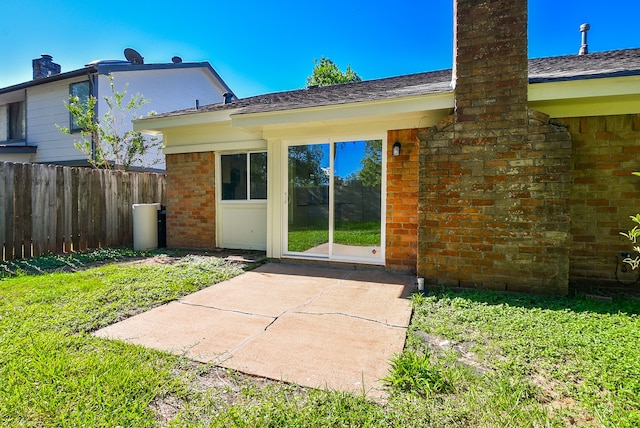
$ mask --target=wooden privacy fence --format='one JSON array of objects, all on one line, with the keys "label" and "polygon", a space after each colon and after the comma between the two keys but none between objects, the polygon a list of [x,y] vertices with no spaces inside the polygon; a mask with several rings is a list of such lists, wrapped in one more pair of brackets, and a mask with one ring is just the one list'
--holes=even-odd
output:
[{"label": "wooden privacy fence", "polygon": [[132,205],[138,203],[165,203],[165,176],[161,174],[75,168],[49,165],[0,162],[0,261],[31,257],[46,253],[59,253],[111,246],[130,246],[133,242],[133,224]]}]

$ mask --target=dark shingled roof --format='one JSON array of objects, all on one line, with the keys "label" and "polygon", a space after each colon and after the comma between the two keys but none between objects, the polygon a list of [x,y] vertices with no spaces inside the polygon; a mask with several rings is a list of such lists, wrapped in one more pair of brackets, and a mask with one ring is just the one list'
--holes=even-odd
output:
[{"label": "dark shingled roof", "polygon": [[[229,109],[241,109],[238,114],[244,114],[279,111],[399,98],[403,97],[451,92],[452,70],[435,71],[366,81],[346,83],[323,87],[313,87],[289,91],[272,93],[251,97],[236,99],[232,103],[201,106],[198,110],[190,109],[171,112],[154,116],[155,118],[224,110]],[[572,55],[533,59],[529,59],[529,83],[538,83],[556,81],[576,80],[633,75],[640,75],[640,48],[593,53],[585,55]]]},{"label": "dark shingled roof", "polygon": [[640,48],[630,49],[593,53],[584,55],[573,55],[533,59],[529,61],[529,83],[537,83],[555,81],[578,80],[623,76],[640,75]]}]

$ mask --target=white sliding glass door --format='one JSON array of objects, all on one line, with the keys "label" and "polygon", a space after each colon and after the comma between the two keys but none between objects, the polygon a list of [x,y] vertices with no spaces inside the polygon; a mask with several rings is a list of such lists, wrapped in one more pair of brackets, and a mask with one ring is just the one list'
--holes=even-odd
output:
[{"label": "white sliding glass door", "polygon": [[287,150],[287,215],[285,231],[286,254],[294,256],[371,263],[383,263],[383,152],[383,140],[361,140],[357,141],[338,141],[329,143],[288,145]]}]

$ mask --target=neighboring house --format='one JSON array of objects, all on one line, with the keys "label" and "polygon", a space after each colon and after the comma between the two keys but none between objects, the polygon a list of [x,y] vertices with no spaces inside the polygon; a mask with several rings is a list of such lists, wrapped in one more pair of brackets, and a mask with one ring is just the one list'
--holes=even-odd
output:
[{"label": "neighboring house", "polygon": [[640,169],[640,49],[633,49],[527,60],[527,2],[523,0],[484,2],[478,6],[474,0],[457,0],[454,69],[269,94],[168,113],[134,122],[135,129],[160,131],[164,137],[167,166],[167,245],[186,248],[250,248],[266,250],[268,257],[371,264],[424,276],[427,284],[567,294],[569,285],[635,286],[637,273],[624,271],[621,252],[630,250],[630,243],[618,234],[632,226],[629,216],[639,211],[640,179],[630,173]]},{"label": "neighboring house", "polygon": [[[75,148],[74,142],[81,139],[79,131],[67,136],[57,129],[56,125],[73,129],[74,125],[64,103],[68,101],[70,94],[78,95],[81,99],[93,94],[98,100],[96,117],[100,118],[108,109],[103,97],[112,95],[109,84],[109,75],[113,76],[116,90],[121,91],[128,84],[127,92],[129,96],[139,93],[150,101],[137,114],[144,115],[151,111],[160,113],[189,107],[199,103],[205,104],[223,102],[226,93],[229,100],[233,97],[230,89],[208,62],[184,63],[176,56],[173,63],[145,64],[141,57],[134,63],[122,60],[95,61],[80,69],[62,73],[60,65],[54,63],[48,54],[33,60],[33,80],[23,83],[0,89],[0,161],[44,163],[74,166],[88,166],[86,156]],[[159,151],[148,155],[143,166],[162,171],[165,166],[163,154]],[[154,162],[159,157],[160,163]]]}]

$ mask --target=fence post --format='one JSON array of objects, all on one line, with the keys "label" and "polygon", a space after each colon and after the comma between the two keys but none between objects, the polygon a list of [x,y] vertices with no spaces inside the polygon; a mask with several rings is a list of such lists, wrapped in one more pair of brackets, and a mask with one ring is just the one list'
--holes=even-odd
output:
[{"label": "fence post", "polygon": [[55,246],[54,253],[63,253],[65,250],[64,245],[65,241],[64,237],[65,231],[65,203],[64,170],[60,165],[54,168],[55,180],[55,235],[54,233],[55,241]]}]

